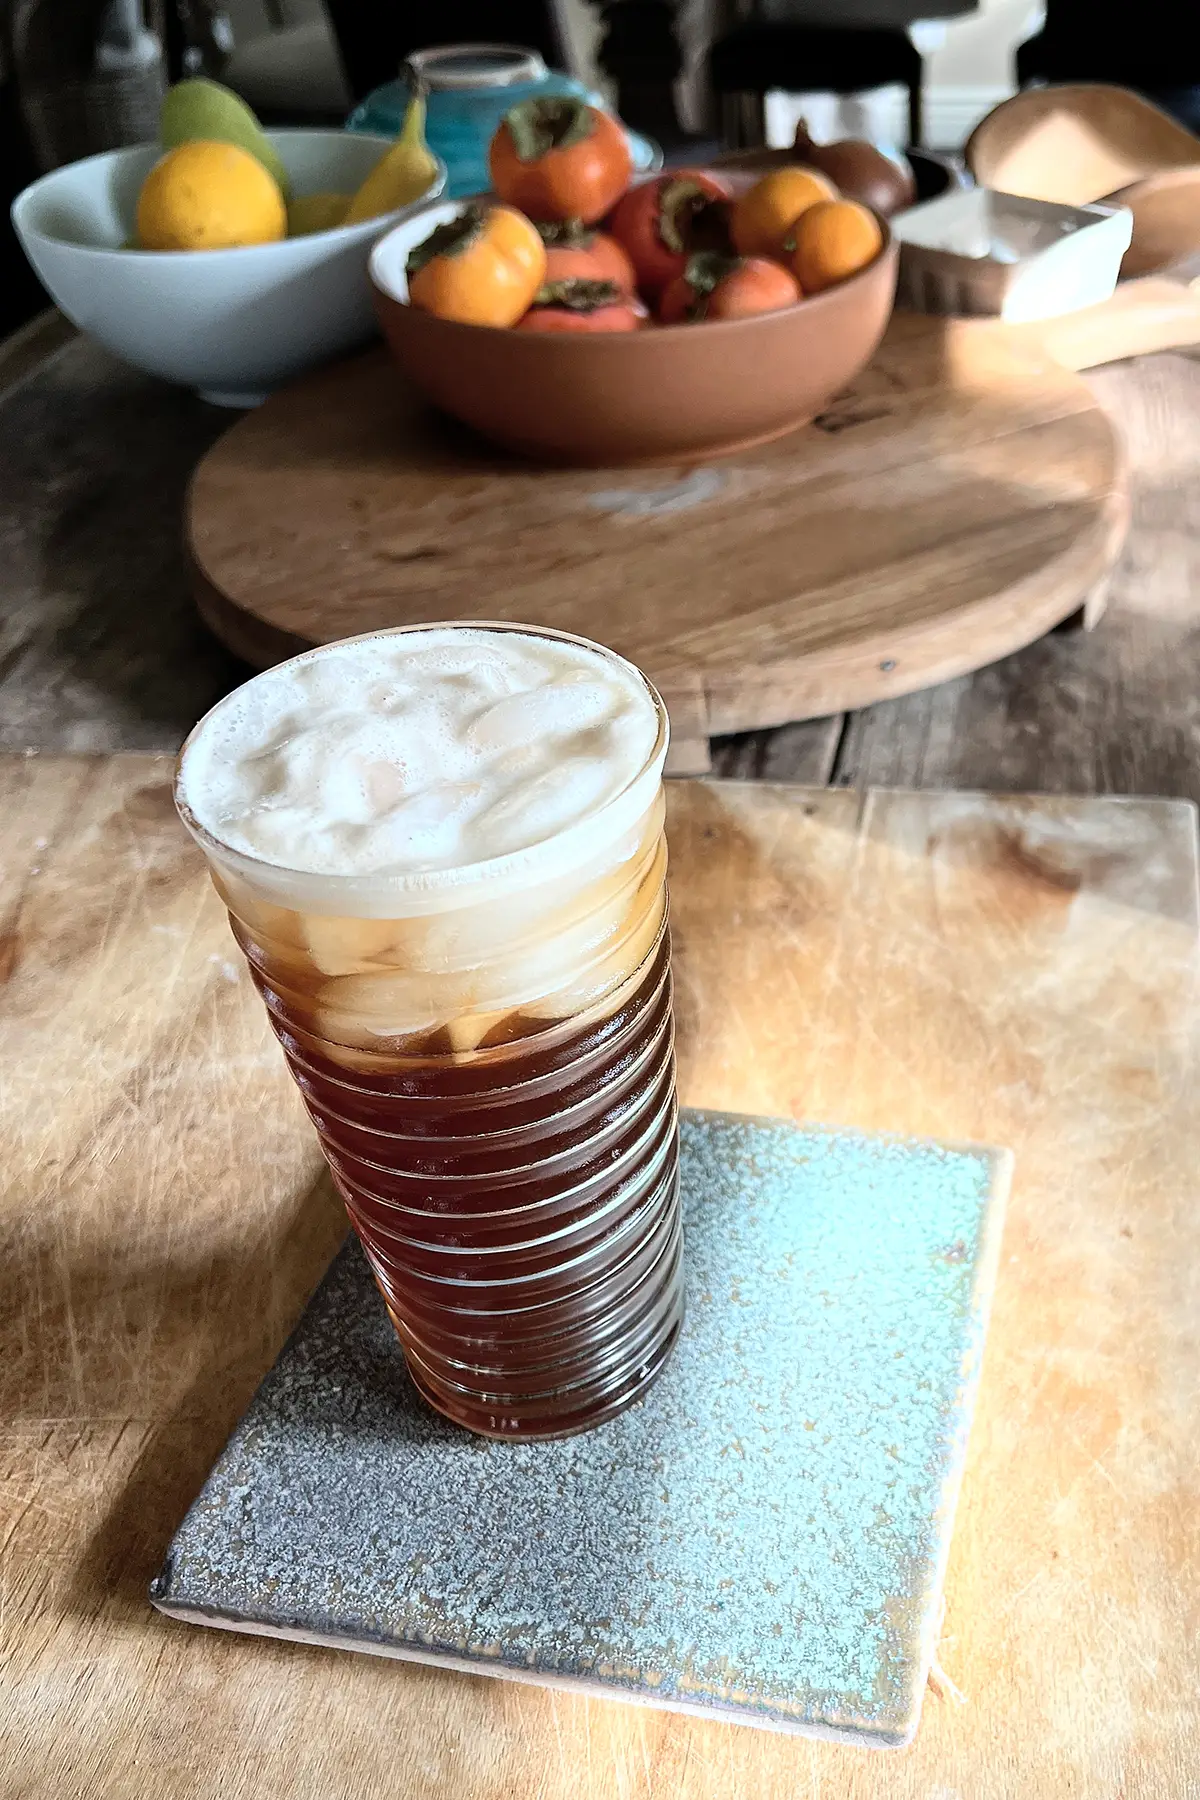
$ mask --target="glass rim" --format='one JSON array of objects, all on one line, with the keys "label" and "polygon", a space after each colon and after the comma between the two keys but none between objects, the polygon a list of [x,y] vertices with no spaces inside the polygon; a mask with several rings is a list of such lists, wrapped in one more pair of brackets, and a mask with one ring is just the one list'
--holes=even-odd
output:
[{"label": "glass rim", "polygon": [[[213,704],[191,728],[176,757],[172,791],[177,813],[188,832],[213,859],[244,871],[251,882],[257,872],[269,887],[271,877],[351,895],[371,885],[378,891],[412,897],[447,897],[518,876],[525,870],[536,879],[539,863],[555,847],[589,835],[656,770],[660,781],[670,737],[669,715],[658,689],[637,666],[607,646],[572,632],[511,621],[452,619],[381,628],[315,646],[255,674]],[[647,691],[659,723],[653,746],[629,779],[596,810],[528,846],[474,862],[427,870],[380,870],[351,873],[305,869],[231,846],[199,821],[184,795],[184,766],[188,751],[213,715],[247,687],[263,677],[321,657],[332,650],[376,639],[415,635],[435,631],[503,632],[570,643],[588,650],[630,672]]]}]

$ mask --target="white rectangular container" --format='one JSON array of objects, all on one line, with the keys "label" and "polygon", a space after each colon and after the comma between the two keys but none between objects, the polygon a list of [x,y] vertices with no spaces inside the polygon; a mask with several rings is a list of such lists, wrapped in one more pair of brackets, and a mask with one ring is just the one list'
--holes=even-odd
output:
[{"label": "white rectangular container", "polygon": [[928,313],[998,316],[1012,323],[1047,318],[1096,304],[1113,294],[1123,256],[1132,238],[1133,219],[1129,209],[1101,204],[1073,206],[1019,197],[980,187],[954,191],[901,212],[890,223],[901,246],[897,304]]}]

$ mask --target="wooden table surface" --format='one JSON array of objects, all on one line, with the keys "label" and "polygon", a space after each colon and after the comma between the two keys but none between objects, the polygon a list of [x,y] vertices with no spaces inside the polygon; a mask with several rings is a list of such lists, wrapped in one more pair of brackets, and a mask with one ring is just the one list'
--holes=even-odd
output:
[{"label": "wooden table surface", "polygon": [[[246,673],[198,624],[179,539],[184,489],[196,461],[230,422],[230,415],[121,366],[84,338],[56,339],[43,328],[0,352],[0,749],[168,750],[177,746],[198,715]],[[1096,370],[1086,377],[1126,435],[1131,462],[1133,523],[1103,620],[1094,632],[1057,634],[979,673],[856,713],[716,742],[716,773],[844,786],[882,785],[1183,795],[1200,799],[1200,764],[1194,650],[1200,625],[1200,360],[1166,353]]]},{"label": "wooden table surface", "polygon": [[[7,980],[6,1171],[14,1210],[1,1275],[0,1666],[4,1687],[0,1796],[410,1795],[437,1800],[557,1798],[998,1800],[1020,1795],[1168,1800],[1200,1794],[1197,1581],[1194,1108],[1178,1070],[1191,1023],[1192,897],[1143,844],[1109,862],[1100,846],[1080,878],[997,848],[1005,878],[983,889],[947,839],[931,862],[926,814],[879,797],[862,824],[858,794],[792,796],[837,827],[798,862],[743,842],[757,911],[778,922],[778,949],[737,973],[704,1004],[682,961],[684,1029],[726,1045],[718,1063],[684,1063],[689,1098],[1006,1140],[1018,1150],[1016,1272],[1006,1272],[950,1580],[945,1664],[970,1697],[963,1710],[931,1699],[917,1749],[885,1764],[847,1753],[465,1681],[447,1711],[429,1676],[293,1649],[229,1644],[147,1621],[144,1587],[171,1532],[337,1241],[342,1223],[201,879],[174,831],[161,770],[142,761],[56,766],[44,757],[4,772],[34,795],[23,809],[0,803],[0,981]],[[118,365],[85,340],[34,335],[0,352],[0,750],[167,751],[242,672],[196,621],[177,533],[185,481],[228,418]],[[1200,362],[1167,353],[1088,377],[1125,432],[1131,455],[1134,525],[1098,630],[1054,636],[981,673],[867,711],[717,743],[720,773],[862,790],[868,785],[1200,796],[1196,648],[1200,630]],[[887,957],[834,909],[864,836],[897,836],[925,874],[872,890],[868,915],[894,938]],[[1117,963],[1061,955],[1086,897],[1094,911],[1130,928]],[[1025,969],[1013,991],[953,993],[977,964],[964,927],[973,914],[987,925],[990,975]],[[1047,1012],[1034,918],[1062,921],[1052,966],[1078,985]],[[728,922],[744,892],[714,879],[695,904]],[[803,1044],[803,1065],[749,1061],[748,1044]],[[223,1061],[239,1091],[236,1118],[213,1071]],[[149,1169],[136,1139],[159,1127]],[[1098,1048],[1114,1055],[1096,1089]]]},{"label": "wooden table surface", "polygon": [[796,1800],[1183,1800],[1200,1792],[1200,1349],[1200,1267],[1195,1256],[1197,866],[1194,810],[1176,804],[822,791],[741,783],[672,783],[669,796],[682,1096],[687,1102],[1009,1144],[1016,1158],[994,1313],[951,1561],[941,1659],[968,1702],[931,1695],[912,1750],[870,1753],[477,1677],[199,1630],[153,1614],[145,1591],[174,1529],[345,1230],[315,1144],[196,852],[173,818],[167,758],[0,758],[0,1135],[0,1640],[3,1800],[260,1800]]}]

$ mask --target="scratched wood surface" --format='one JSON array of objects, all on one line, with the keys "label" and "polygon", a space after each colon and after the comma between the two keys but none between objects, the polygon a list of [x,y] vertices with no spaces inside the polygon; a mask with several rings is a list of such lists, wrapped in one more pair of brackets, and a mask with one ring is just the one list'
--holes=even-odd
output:
[{"label": "scratched wood surface", "polygon": [[585,633],[628,655],[661,687],[678,745],[699,746],[710,734],[777,725],[879,700],[979,667],[1040,636],[1077,608],[1110,571],[1128,516],[1123,461],[1110,422],[1082,379],[995,323],[896,314],[872,363],[808,430],[695,470],[549,470],[520,464],[446,423],[419,401],[380,352],[336,365],[283,390],[232,428],[199,463],[189,494],[186,526],[202,616],[235,652],[261,668],[310,645],[387,626],[449,618],[504,618]]},{"label": "scratched wood surface", "polygon": [[[195,461],[229,423],[223,412],[113,361],[91,340],[74,334],[52,355],[18,343],[17,380],[6,386],[13,359],[0,356],[0,750],[175,750],[198,716],[247,673],[205,630],[196,615],[178,531],[186,482]],[[1095,631],[1057,633],[985,670],[861,712],[720,740],[713,748],[717,774],[834,784],[1168,794],[1200,799],[1200,738],[1195,731],[1195,647],[1200,608],[1200,361],[1173,353],[1092,372],[1088,380],[1127,443],[1134,517],[1103,619]]]},{"label": "scratched wood surface", "polygon": [[1200,357],[1157,355],[1091,372],[1087,380],[1116,423],[1127,448],[1131,475],[1132,520],[1126,546],[1112,577],[1105,616],[1093,631],[1057,632],[979,672],[847,715],[726,739],[714,746],[713,767],[719,775],[846,785],[1173,795],[1200,800],[1200,737],[1194,729],[1196,706],[1195,660],[1200,622]]},{"label": "scratched wood surface", "polygon": [[1200,1754],[1198,1266],[1194,1247],[1196,846],[1192,809],[1179,803],[993,798],[680,783],[669,792],[683,1095],[689,1102],[1008,1143],[1017,1158],[994,1320],[948,1582],[943,1660],[969,1704],[930,1698],[916,1748],[893,1758],[354,1656],[199,1632],[152,1614],[144,1593],[170,1536],[344,1231],[310,1134],[193,850],[173,820],[165,758],[0,758],[0,1167],[0,1633],[4,1686],[0,1795],[6,1800],[400,1797],[409,1800],[986,1800],[1170,1800],[1195,1793]]}]

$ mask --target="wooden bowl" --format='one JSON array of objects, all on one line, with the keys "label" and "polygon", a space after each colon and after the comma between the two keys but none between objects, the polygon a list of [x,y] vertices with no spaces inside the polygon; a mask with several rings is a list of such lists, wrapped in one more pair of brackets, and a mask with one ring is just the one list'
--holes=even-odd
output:
[{"label": "wooden bowl", "polygon": [[1122,278],[1146,275],[1179,267],[1200,252],[1200,166],[1167,169],[1144,177],[1104,198],[1110,203],[1127,206],[1133,215],[1133,237],[1121,265]]},{"label": "wooden bowl", "polygon": [[968,168],[979,184],[1025,197],[1078,205],[1106,199],[1163,170],[1200,165],[1200,141],[1164,112],[1131,91],[1101,84],[1064,84],[1025,90],[1002,103],[983,119],[969,138],[964,155]]},{"label": "wooden bowl", "polygon": [[535,459],[593,466],[696,462],[781,436],[813,418],[870,360],[892,311],[898,250],[888,231],[880,255],[858,275],[791,308],[742,320],[650,328],[629,334],[531,334],[451,323],[407,305],[404,267],[409,249],[456,208],[444,203],[428,209],[424,222],[408,221],[377,244],[371,263],[376,308],[390,351],[411,380],[434,404],[499,444]]}]

